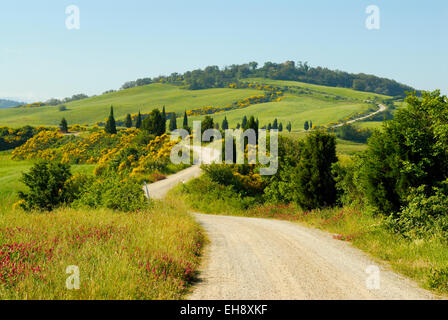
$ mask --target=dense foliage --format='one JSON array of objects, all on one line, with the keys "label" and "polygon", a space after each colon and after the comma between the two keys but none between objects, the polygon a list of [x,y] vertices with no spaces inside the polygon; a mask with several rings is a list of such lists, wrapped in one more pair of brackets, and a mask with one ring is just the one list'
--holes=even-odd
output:
[{"label": "dense foliage", "polygon": [[446,96],[440,96],[439,90],[432,93],[425,92],[421,98],[411,94],[406,100],[407,108],[398,110],[394,120],[386,122],[382,131],[375,132],[369,142],[369,147],[364,156],[362,168],[363,183],[368,201],[380,212],[387,213],[398,213],[402,207],[407,205],[407,198],[411,189],[426,186],[429,190],[440,185],[448,176],[448,102]]},{"label": "dense foliage", "polygon": [[24,209],[31,210],[33,209],[50,211],[63,204],[70,204],[74,199],[73,189],[70,182],[71,175],[70,168],[67,164],[63,164],[49,161],[43,161],[35,164],[31,169],[29,173],[23,173],[22,182],[30,189],[26,192],[19,192],[19,196],[23,202],[21,204]]},{"label": "dense foliage", "polygon": [[14,129],[5,127],[0,127],[0,151],[8,150],[13,149],[22,145],[26,143],[27,140],[31,138],[40,130],[42,130],[42,128],[35,129],[34,127],[26,126],[18,129]]},{"label": "dense foliage", "polygon": [[158,82],[165,82],[184,85],[189,89],[193,90],[211,88],[221,88],[241,79],[252,77],[260,77],[278,80],[290,80],[335,87],[351,88],[356,90],[394,96],[404,96],[406,91],[413,91],[413,88],[399,83],[393,80],[378,77],[361,73],[355,74],[319,67],[310,67],[307,63],[289,61],[279,64],[278,63],[266,62],[262,67],[258,68],[258,63],[254,62],[240,65],[232,65],[221,70],[218,66],[209,66],[202,70],[189,71],[182,74],[174,73],[169,76],[163,76],[153,79],[147,78],[125,83],[122,87],[122,89]]}]

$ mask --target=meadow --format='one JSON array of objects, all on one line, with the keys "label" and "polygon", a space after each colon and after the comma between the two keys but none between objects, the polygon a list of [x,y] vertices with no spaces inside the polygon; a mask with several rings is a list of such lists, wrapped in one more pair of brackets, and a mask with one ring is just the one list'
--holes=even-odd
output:
[{"label": "meadow", "polygon": [[[83,208],[75,209],[62,207],[50,212],[33,211],[28,213],[12,205],[18,200],[17,192],[25,190],[25,186],[20,180],[22,173],[28,171],[35,160],[11,160],[11,151],[0,152],[0,300],[9,299],[28,299],[32,300],[51,299],[81,299],[85,300],[102,299],[182,299],[188,291],[200,261],[200,254],[206,238],[203,234],[201,228],[187,212],[186,206],[180,200],[168,199],[163,202],[153,202],[148,209],[125,213],[120,211],[103,208],[95,209]],[[77,266],[80,271],[80,290],[67,290],[66,279],[71,275],[66,273],[67,266]],[[83,173],[92,176],[95,165],[89,164],[71,166],[72,173]]]},{"label": "meadow", "polygon": [[[98,122],[104,122],[109,113],[110,108],[113,104],[116,120],[123,120],[128,113],[133,114],[138,113],[139,109],[143,113],[150,113],[155,107],[160,109],[165,106],[167,112],[174,112],[178,115],[177,122],[179,128],[182,124],[184,111],[207,107],[222,107],[230,105],[246,98],[263,94],[263,91],[250,88],[242,88],[238,89],[226,88],[194,90],[187,90],[175,85],[157,83],[109,93],[66,103],[67,111],[59,111],[58,106],[49,106],[29,108],[16,108],[0,110],[0,126],[18,127],[24,124],[35,126],[58,126],[63,116],[71,125],[75,124],[91,126]],[[317,126],[344,119],[359,113],[366,112],[371,106],[364,101],[375,98],[384,99],[389,97],[371,93],[361,92],[350,89],[320,86],[291,81],[278,81],[261,78],[243,79],[255,83],[272,85],[281,88],[285,86],[301,89],[306,88],[308,94],[286,93],[281,101],[270,102],[250,105],[249,107],[216,113],[212,115],[216,122],[221,124],[223,119],[227,117],[230,127],[234,127],[245,116],[254,116],[259,119],[261,126],[265,125],[277,118],[285,126],[291,120],[293,131],[301,131],[305,121],[310,120]],[[190,126],[193,120],[201,120],[205,116],[191,116],[189,120]]]},{"label": "meadow", "polygon": [[116,119],[123,119],[129,113],[133,114],[139,111],[149,113],[155,108],[161,109],[165,104],[167,112],[183,113],[185,110],[212,105],[223,106],[253,95],[261,94],[259,90],[245,89],[238,90],[228,89],[185,90],[173,85],[165,84],[153,84],[119,91],[64,104],[68,110],[60,112],[57,106],[48,106],[32,108],[16,108],[0,110],[0,126],[18,127],[27,124],[33,126],[43,125],[48,126],[58,126],[63,116],[67,119],[70,124],[91,125],[105,120],[109,114],[110,106],[113,105]]}]

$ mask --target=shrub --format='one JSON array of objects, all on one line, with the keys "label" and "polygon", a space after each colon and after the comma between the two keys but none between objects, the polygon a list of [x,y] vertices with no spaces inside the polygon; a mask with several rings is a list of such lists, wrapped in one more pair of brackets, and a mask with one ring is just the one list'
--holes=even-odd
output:
[{"label": "shrub", "polygon": [[413,190],[408,197],[409,204],[400,212],[396,216],[390,217],[389,222],[390,226],[397,231],[410,238],[427,238],[430,236],[439,236],[443,239],[448,238],[448,216],[447,212],[448,204],[448,180],[441,188],[437,187],[428,192],[427,187],[423,186]]},{"label": "shrub", "polygon": [[74,207],[105,208],[127,212],[135,211],[146,208],[148,204],[147,200],[144,195],[141,184],[136,180],[131,178],[123,179],[117,176],[109,176],[94,182],[82,192],[79,198],[73,204]]},{"label": "shrub", "polygon": [[448,102],[446,96],[440,96],[440,91],[431,92],[424,92],[421,98],[413,94],[406,98],[407,108],[398,110],[394,120],[386,122],[381,132],[375,132],[369,140],[369,147],[366,152],[361,170],[363,186],[366,190],[365,195],[371,205],[375,207],[377,211],[386,214],[399,212],[401,208],[407,206],[409,193],[412,188],[417,188],[422,185],[426,185],[430,189],[448,177]]},{"label": "shrub", "polygon": [[30,189],[26,192],[19,192],[20,199],[25,200],[21,207],[26,210],[30,210],[34,209],[51,211],[55,208],[61,205],[70,203],[74,198],[73,190],[71,188],[70,180],[71,176],[70,167],[66,164],[47,161],[44,161],[37,163],[30,169],[29,173],[24,173],[22,177],[22,182]]},{"label": "shrub", "polygon": [[337,162],[336,151],[336,141],[335,136],[324,132],[316,130],[309,134],[304,141],[300,150],[300,160],[292,175],[291,179],[294,190],[293,196],[293,200],[304,209],[308,210],[331,206],[336,203],[336,197],[337,193],[334,179],[331,170],[333,164]]}]

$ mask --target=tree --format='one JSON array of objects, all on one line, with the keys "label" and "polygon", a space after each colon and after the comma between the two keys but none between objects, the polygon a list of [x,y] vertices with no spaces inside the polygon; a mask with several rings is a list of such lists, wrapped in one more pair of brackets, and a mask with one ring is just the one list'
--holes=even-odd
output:
[{"label": "tree", "polygon": [[236,129],[240,129],[241,127],[240,123],[237,123],[236,128]]},{"label": "tree", "polygon": [[270,122],[267,127],[267,130],[272,130],[272,126]]},{"label": "tree", "polygon": [[22,206],[26,210],[31,210],[35,209],[51,211],[58,206],[70,203],[73,199],[73,195],[71,192],[70,181],[71,175],[69,165],[55,162],[46,161],[42,161],[35,164],[28,173],[23,173],[21,180],[29,189],[27,192],[19,192],[19,198],[25,201]]},{"label": "tree", "polygon": [[184,129],[188,128],[188,118],[187,113],[185,110],[183,121],[183,127]]},{"label": "tree", "polygon": [[374,132],[368,143],[368,149],[363,157],[360,174],[364,192],[369,203],[379,212],[387,215],[395,214],[408,204],[410,192],[414,189],[425,185],[425,192],[430,193],[432,189],[437,187],[448,178],[448,101],[446,96],[441,96],[439,91],[423,92],[420,98],[414,93],[409,95],[406,100],[407,107],[396,111],[394,120],[388,121],[383,125],[383,130]]},{"label": "tree", "polygon": [[156,136],[160,136],[164,134],[166,131],[166,122],[163,118],[162,113],[158,110],[160,109],[154,109],[149,116],[144,119],[142,123],[142,129]]},{"label": "tree", "polygon": [[116,124],[114,116],[113,107],[111,106],[109,118],[108,119],[105,126],[105,132],[109,134],[115,134],[117,133]]},{"label": "tree", "polygon": [[281,122],[279,125],[278,131],[279,129],[279,132],[282,132],[283,130],[283,125]]},{"label": "tree", "polygon": [[334,135],[321,131],[312,131],[305,139],[302,143],[300,149],[300,159],[298,164],[292,175],[291,179],[294,191],[293,200],[301,207],[305,210],[310,210],[334,205],[337,198],[336,184],[332,172],[332,165],[338,161],[336,154],[336,139]]},{"label": "tree", "polygon": [[229,127],[227,118],[225,117],[223,121],[222,120],[222,124],[221,126],[222,130],[227,130]]},{"label": "tree", "polygon": [[165,106],[163,106],[162,115],[163,121],[164,119],[163,123],[164,129],[163,131],[165,134],[166,130],[166,122],[167,118],[166,115]]},{"label": "tree", "polygon": [[176,130],[177,128],[176,114],[172,112],[169,124],[169,130],[172,131]]},{"label": "tree", "polygon": [[274,130],[278,130],[278,121],[276,118],[273,123],[272,128]]},{"label": "tree", "polygon": [[125,119],[125,127],[130,128],[132,127],[132,119],[130,114],[127,114],[126,118]]},{"label": "tree", "polygon": [[136,122],[136,128],[139,129],[141,128],[142,124],[142,116],[140,111],[139,111]]},{"label": "tree", "polygon": [[241,126],[243,129],[246,128],[247,121],[247,117],[245,115],[242,120],[242,122]]},{"label": "tree", "polygon": [[305,121],[304,126],[305,131],[308,131],[309,129],[309,125],[308,121]]},{"label": "tree", "polygon": [[289,122],[286,128],[290,133],[292,129],[292,127],[291,122]]},{"label": "tree", "polygon": [[214,127],[214,123],[213,118],[207,115],[201,123],[201,127],[202,135],[206,130],[210,129],[213,129]]},{"label": "tree", "polygon": [[310,130],[313,129],[313,125],[312,121],[309,121],[309,128]]},{"label": "tree", "polygon": [[60,129],[62,133],[68,133],[68,124],[65,118],[62,118],[60,125]]}]

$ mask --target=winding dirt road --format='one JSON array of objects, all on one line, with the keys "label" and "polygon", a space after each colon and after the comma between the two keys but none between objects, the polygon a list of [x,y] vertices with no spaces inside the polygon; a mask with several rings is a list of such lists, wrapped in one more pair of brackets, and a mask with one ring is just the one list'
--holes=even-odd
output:
[{"label": "winding dirt road", "polygon": [[381,104],[378,105],[379,109],[379,110],[376,111],[365,116],[348,121],[341,124],[336,125],[331,128],[334,128],[340,127],[347,124],[351,124],[356,122],[361,121],[373,116],[382,112],[386,111],[386,106],[385,106]]},{"label": "winding dirt road", "polygon": [[[333,239],[331,234],[317,230],[307,228],[295,223],[275,220],[196,214],[194,215],[204,228],[211,242],[207,249],[199,277],[199,281],[188,298],[196,300],[219,299],[244,300],[347,299],[431,299],[435,298],[432,294],[417,287],[415,283],[375,263],[365,254],[354,248],[348,243]],[[174,186],[200,175],[202,170],[196,165],[148,186],[150,198],[161,199]],[[213,160],[211,150],[204,149],[201,156],[205,163]]]}]

